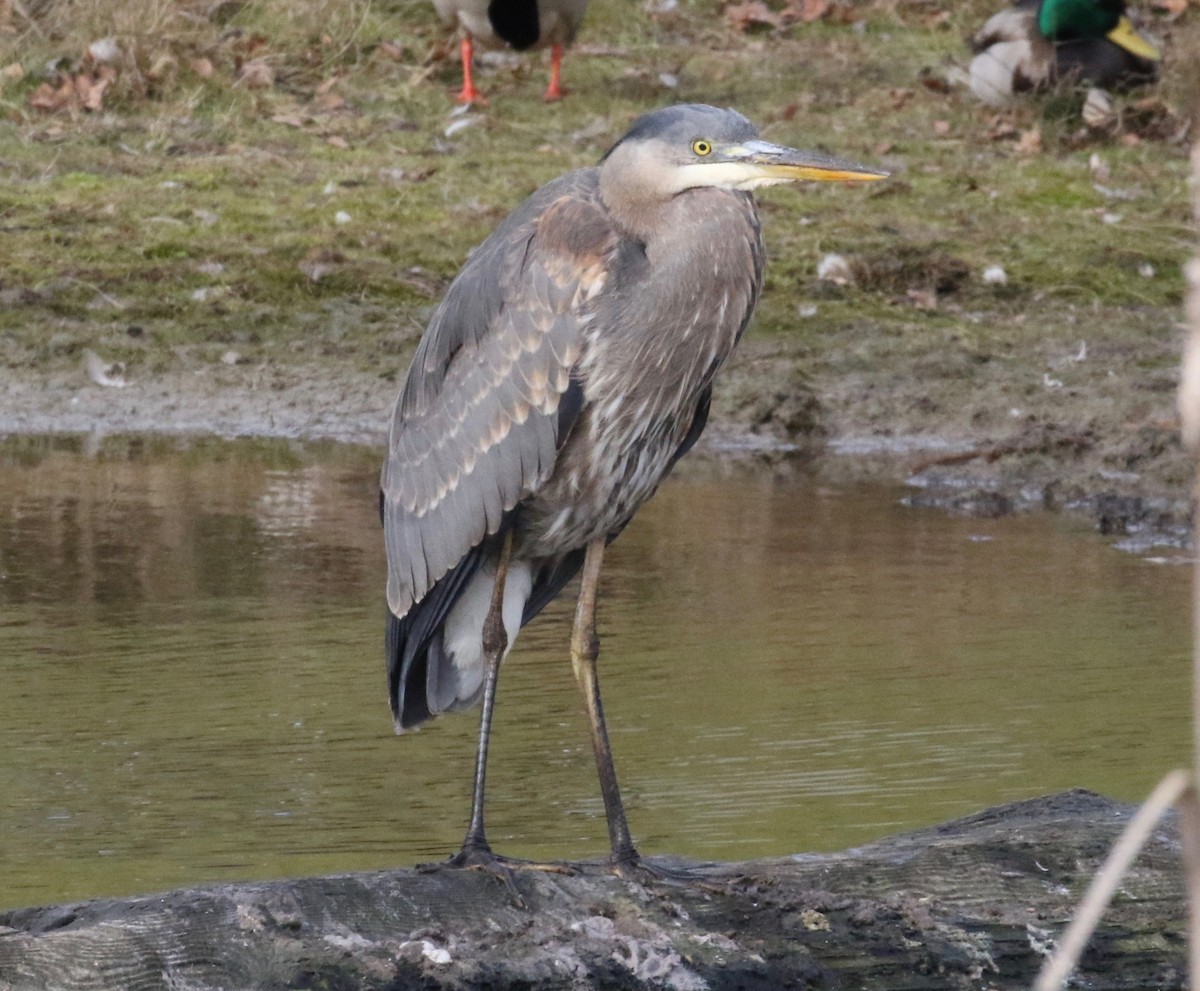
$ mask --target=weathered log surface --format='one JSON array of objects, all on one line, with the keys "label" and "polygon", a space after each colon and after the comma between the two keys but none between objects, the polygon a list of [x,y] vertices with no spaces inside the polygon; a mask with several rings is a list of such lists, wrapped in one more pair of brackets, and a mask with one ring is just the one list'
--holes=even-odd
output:
[{"label": "weathered log surface", "polygon": [[[1074,791],[984,811],[971,817],[840,853],[735,864],[694,865],[695,881],[639,884],[610,876],[586,863],[573,876],[521,870],[516,879],[525,908],[497,878],[474,872],[406,870],[185,889],[149,897],[110,899],[0,913],[0,989],[363,989],[586,988],[759,989],[804,988],[1025,988],[1132,809],[1087,792]],[[1081,964],[1082,984],[1091,989],[1182,988],[1185,974],[1184,893],[1176,829],[1168,822],[1141,856]]]}]

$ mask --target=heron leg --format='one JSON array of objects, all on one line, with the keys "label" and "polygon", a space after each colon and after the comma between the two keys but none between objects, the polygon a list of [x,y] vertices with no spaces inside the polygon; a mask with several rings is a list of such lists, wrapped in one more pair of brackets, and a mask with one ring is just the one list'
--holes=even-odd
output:
[{"label": "heron leg", "polygon": [[604,717],[597,674],[599,643],[595,627],[598,582],[606,541],[602,538],[588,544],[582,571],[581,586],[572,630],[571,651],[573,670],[584,696],[591,728],[591,736],[605,809],[612,851],[612,862],[619,872],[622,867],[633,867],[640,860],[631,838],[621,798]]},{"label": "heron leg", "polygon": [[475,87],[473,80],[473,41],[469,35],[464,35],[460,43],[460,47],[463,81],[462,87],[456,98],[457,103],[471,104],[475,103],[486,104],[486,100],[482,93]]},{"label": "heron leg", "polygon": [[461,851],[452,861],[464,867],[477,859],[491,860],[494,856],[486,839],[484,821],[484,800],[487,759],[499,669],[508,641],[503,619],[504,594],[512,548],[512,534],[511,529],[504,538],[496,568],[496,572],[490,605],[483,627],[482,640],[487,669],[484,688],[474,781],[471,818]]},{"label": "heron leg", "polygon": [[551,73],[549,83],[543,97],[544,101],[549,102],[559,101],[567,92],[561,85],[560,79],[561,75],[561,65],[564,49],[564,45],[556,44],[551,47]]}]

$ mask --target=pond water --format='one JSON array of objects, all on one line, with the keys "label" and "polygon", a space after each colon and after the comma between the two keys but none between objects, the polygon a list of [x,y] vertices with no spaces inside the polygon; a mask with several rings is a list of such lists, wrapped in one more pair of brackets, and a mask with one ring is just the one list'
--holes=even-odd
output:
[{"label": "pond water", "polygon": [[[1041,516],[969,521],[902,507],[899,489],[822,486],[800,468],[755,471],[699,461],[681,468],[608,554],[600,615],[602,687],[632,830],[642,852],[726,860],[842,848],[1002,802],[1079,785],[1134,801],[1188,754],[1189,567],[1117,551],[1075,521]],[[0,443],[0,907],[151,891],[181,884],[406,866],[457,850],[467,818],[477,713],[447,716],[404,738],[392,735],[382,662],[384,564],[376,511],[377,453],[361,448],[274,443],[23,438]],[[489,837],[501,853],[573,859],[606,854],[607,837],[583,713],[566,654],[571,602],[559,601],[523,633],[502,677],[489,780]]]}]

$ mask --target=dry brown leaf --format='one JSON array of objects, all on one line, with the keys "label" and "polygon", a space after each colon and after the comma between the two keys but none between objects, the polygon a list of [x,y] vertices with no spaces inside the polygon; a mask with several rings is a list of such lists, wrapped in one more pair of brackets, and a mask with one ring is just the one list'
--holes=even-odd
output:
[{"label": "dry brown leaf", "polygon": [[74,82],[75,91],[83,108],[93,112],[101,109],[105,91],[116,77],[116,72],[110,65],[101,65],[95,74],[81,73],[76,76]]},{"label": "dry brown leaf", "polygon": [[322,248],[312,248],[307,254],[297,265],[298,269],[313,283],[318,283],[326,276],[336,271],[344,263],[345,258],[338,252]]},{"label": "dry brown leaf", "polygon": [[14,81],[18,81],[24,77],[24,70],[22,66],[19,62],[14,62],[0,69],[0,84]]},{"label": "dry brown leaf", "polygon": [[76,111],[81,110],[96,111],[101,110],[105,91],[117,77],[116,70],[107,65],[101,65],[93,72],[82,72],[72,76],[61,77],[59,84],[43,83],[28,95],[27,100],[31,109],[52,113],[68,110]]},{"label": "dry brown leaf", "polygon": [[937,308],[937,295],[935,290],[911,288],[907,290],[906,295],[909,300],[916,308],[926,310],[933,310]]},{"label": "dry brown leaf", "polygon": [[949,135],[951,131],[951,125],[948,120],[941,119],[933,121],[933,130],[936,136],[943,137]]},{"label": "dry brown leaf", "polygon": [[338,94],[328,93],[319,95],[314,102],[321,111],[328,112],[333,112],[343,109],[346,105],[346,99]]},{"label": "dry brown leaf", "polygon": [[270,88],[274,85],[275,77],[275,70],[265,58],[256,58],[246,61],[241,67],[239,79],[248,89],[265,89]]},{"label": "dry brown leaf", "polygon": [[255,34],[248,37],[240,36],[238,37],[236,46],[243,58],[249,59],[255,57],[257,53],[268,47],[269,42],[268,38],[262,34]]},{"label": "dry brown leaf", "polygon": [[1043,146],[1040,131],[1036,126],[1022,132],[1015,145],[1016,152],[1021,155],[1032,156],[1040,154]]},{"label": "dry brown leaf", "polygon": [[1165,12],[1168,20],[1174,20],[1179,18],[1187,9],[1189,5],[1189,0],[1153,0],[1151,6],[1156,9]]},{"label": "dry brown leaf", "polygon": [[379,44],[376,49],[382,55],[395,61],[401,61],[403,58],[403,50],[401,46],[391,41],[384,41]]},{"label": "dry brown leaf", "polygon": [[305,119],[298,114],[288,113],[281,113],[272,116],[270,119],[272,122],[296,128],[301,128],[305,126]]},{"label": "dry brown leaf", "polygon": [[68,79],[64,81],[57,87],[49,83],[43,83],[30,93],[28,97],[28,104],[32,109],[50,113],[55,113],[70,105],[75,95],[75,91],[72,81]]},{"label": "dry brown leaf", "polygon": [[206,57],[199,57],[189,61],[189,69],[203,79],[208,79],[213,76],[215,69],[211,60]]},{"label": "dry brown leaf", "polygon": [[152,64],[146,71],[147,78],[156,82],[173,75],[178,64],[175,58],[169,53],[164,52],[156,56]]},{"label": "dry brown leaf", "polygon": [[854,4],[846,2],[838,2],[831,5],[827,18],[830,22],[841,24],[852,24],[862,21],[864,16],[863,12]]},{"label": "dry brown leaf", "polygon": [[[383,180],[397,185],[406,182],[424,182],[437,171],[433,167],[411,168],[392,167],[381,171],[380,175]],[[555,153],[560,152],[559,148],[555,146]]]},{"label": "dry brown leaf", "polygon": [[724,13],[731,26],[740,31],[746,31],[757,25],[766,25],[777,29],[781,22],[780,16],[771,11],[762,0],[748,0],[748,2],[734,4],[726,7]]},{"label": "dry brown leaf", "polygon": [[993,141],[1010,139],[1017,135],[1017,129],[1011,117],[1005,114],[999,114],[994,116],[989,120],[986,135],[988,139]]},{"label": "dry brown leaf", "polygon": [[340,136],[334,135],[326,138],[326,143],[331,146],[340,150],[348,150],[350,146],[346,140]]},{"label": "dry brown leaf", "polygon": [[831,0],[790,0],[788,8],[784,16],[790,20],[797,20],[804,23],[815,22],[828,14],[832,5]]},{"label": "dry brown leaf", "polygon": [[933,71],[923,70],[918,77],[921,84],[925,89],[935,93],[946,94],[951,93],[952,87],[946,76],[937,74]]}]

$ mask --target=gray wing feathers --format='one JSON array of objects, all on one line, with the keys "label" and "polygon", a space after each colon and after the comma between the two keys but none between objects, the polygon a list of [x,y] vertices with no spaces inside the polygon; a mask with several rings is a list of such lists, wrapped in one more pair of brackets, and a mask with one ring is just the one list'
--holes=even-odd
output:
[{"label": "gray wing feathers", "polygon": [[[578,360],[587,300],[603,275],[594,257],[578,258],[555,233],[553,200],[523,223],[512,223],[530,215],[529,204],[506,222],[469,260],[434,317],[419,348],[394,414],[388,457],[381,482],[384,498],[385,540],[389,565],[388,602],[399,618],[484,537],[499,530],[504,514],[551,476],[559,443],[557,410],[573,364]],[[581,203],[562,197],[573,208]]]}]

